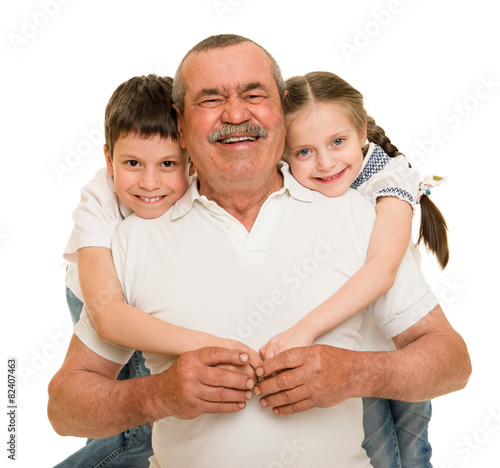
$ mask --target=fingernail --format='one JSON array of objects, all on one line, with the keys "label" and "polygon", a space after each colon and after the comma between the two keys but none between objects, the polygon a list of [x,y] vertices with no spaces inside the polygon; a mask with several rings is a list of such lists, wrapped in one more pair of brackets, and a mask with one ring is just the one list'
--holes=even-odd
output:
[{"label": "fingernail", "polygon": [[244,409],[246,407],[246,403],[244,402],[240,402],[238,405],[240,409]]},{"label": "fingernail", "polygon": [[247,400],[250,400],[252,398],[253,394],[251,391],[246,391],[245,395]]},{"label": "fingernail", "polygon": [[264,371],[262,367],[258,367],[255,372],[258,377],[259,375],[259,377],[264,375]]},{"label": "fingernail", "polygon": [[240,360],[243,362],[248,362],[249,360],[249,355],[245,353],[241,353],[243,354],[240,354]]},{"label": "fingernail", "polygon": [[273,412],[274,414],[279,415],[280,413],[278,408],[273,408]]},{"label": "fingernail", "polygon": [[267,407],[268,405],[267,401],[263,398],[260,401],[260,402],[263,407]]},{"label": "fingernail", "polygon": [[253,389],[254,394],[258,396],[262,395],[261,394],[261,391],[259,387],[255,386]]},{"label": "fingernail", "polygon": [[254,381],[252,379],[248,379],[246,383],[246,387],[249,389],[253,389],[255,385]]}]

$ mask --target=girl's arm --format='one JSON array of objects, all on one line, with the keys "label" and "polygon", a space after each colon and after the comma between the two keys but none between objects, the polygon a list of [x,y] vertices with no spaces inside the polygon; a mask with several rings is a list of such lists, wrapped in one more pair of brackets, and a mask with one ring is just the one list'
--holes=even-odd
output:
[{"label": "girl's arm", "polygon": [[395,197],[379,197],[376,207],[376,218],[369,245],[365,265],[341,288],[332,296],[314,309],[295,325],[286,331],[275,336],[259,350],[265,360],[291,347],[310,346],[315,339],[331,330],[369,305],[391,288],[393,284],[400,264],[410,241],[412,220],[412,208],[410,204]]},{"label": "girl's arm", "polygon": [[102,247],[87,247],[77,250],[79,279],[84,301],[98,334],[104,339],[126,347],[152,353],[177,356],[185,352],[208,346],[216,346],[247,351],[250,356],[250,365],[255,368],[262,361],[256,352],[244,344],[234,340],[220,338],[210,334],[185,328],[168,323],[124,302],[122,288],[116,273],[110,249]]}]

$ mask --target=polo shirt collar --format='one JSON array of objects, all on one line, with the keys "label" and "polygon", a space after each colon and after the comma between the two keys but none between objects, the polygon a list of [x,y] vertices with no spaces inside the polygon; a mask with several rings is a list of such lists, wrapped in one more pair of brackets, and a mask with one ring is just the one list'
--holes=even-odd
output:
[{"label": "polo shirt collar", "polygon": [[[290,196],[300,201],[307,202],[313,202],[313,192],[300,184],[292,175],[290,172],[289,165],[284,161],[280,161],[277,166],[283,176],[283,186],[279,191],[272,194],[269,196],[278,196],[285,193],[289,193]],[[198,178],[194,177],[186,192],[175,204],[172,210],[172,220],[176,219],[181,217],[191,210],[195,201],[197,200],[204,205],[211,204],[216,205],[214,201],[208,200],[206,196],[200,194],[198,190]]]}]

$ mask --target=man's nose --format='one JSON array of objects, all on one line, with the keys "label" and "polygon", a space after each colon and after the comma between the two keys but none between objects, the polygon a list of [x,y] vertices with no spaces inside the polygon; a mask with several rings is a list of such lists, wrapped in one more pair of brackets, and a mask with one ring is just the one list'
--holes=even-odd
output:
[{"label": "man's nose", "polygon": [[248,104],[237,98],[235,99],[229,99],[225,102],[223,111],[221,117],[221,119],[224,123],[237,124],[250,120],[251,114],[248,108]]}]

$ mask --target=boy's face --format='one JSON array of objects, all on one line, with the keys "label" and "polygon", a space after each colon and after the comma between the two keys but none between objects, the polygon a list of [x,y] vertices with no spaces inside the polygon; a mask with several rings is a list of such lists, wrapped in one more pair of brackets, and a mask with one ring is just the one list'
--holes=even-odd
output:
[{"label": "boy's face", "polygon": [[125,137],[121,137],[116,141],[113,152],[113,161],[105,144],[104,148],[108,173],[113,176],[116,193],[124,203],[141,217],[147,219],[159,217],[165,213],[185,192],[188,184],[188,165],[186,153],[182,150],[177,142],[157,136],[150,138],[145,138],[132,134]]}]

